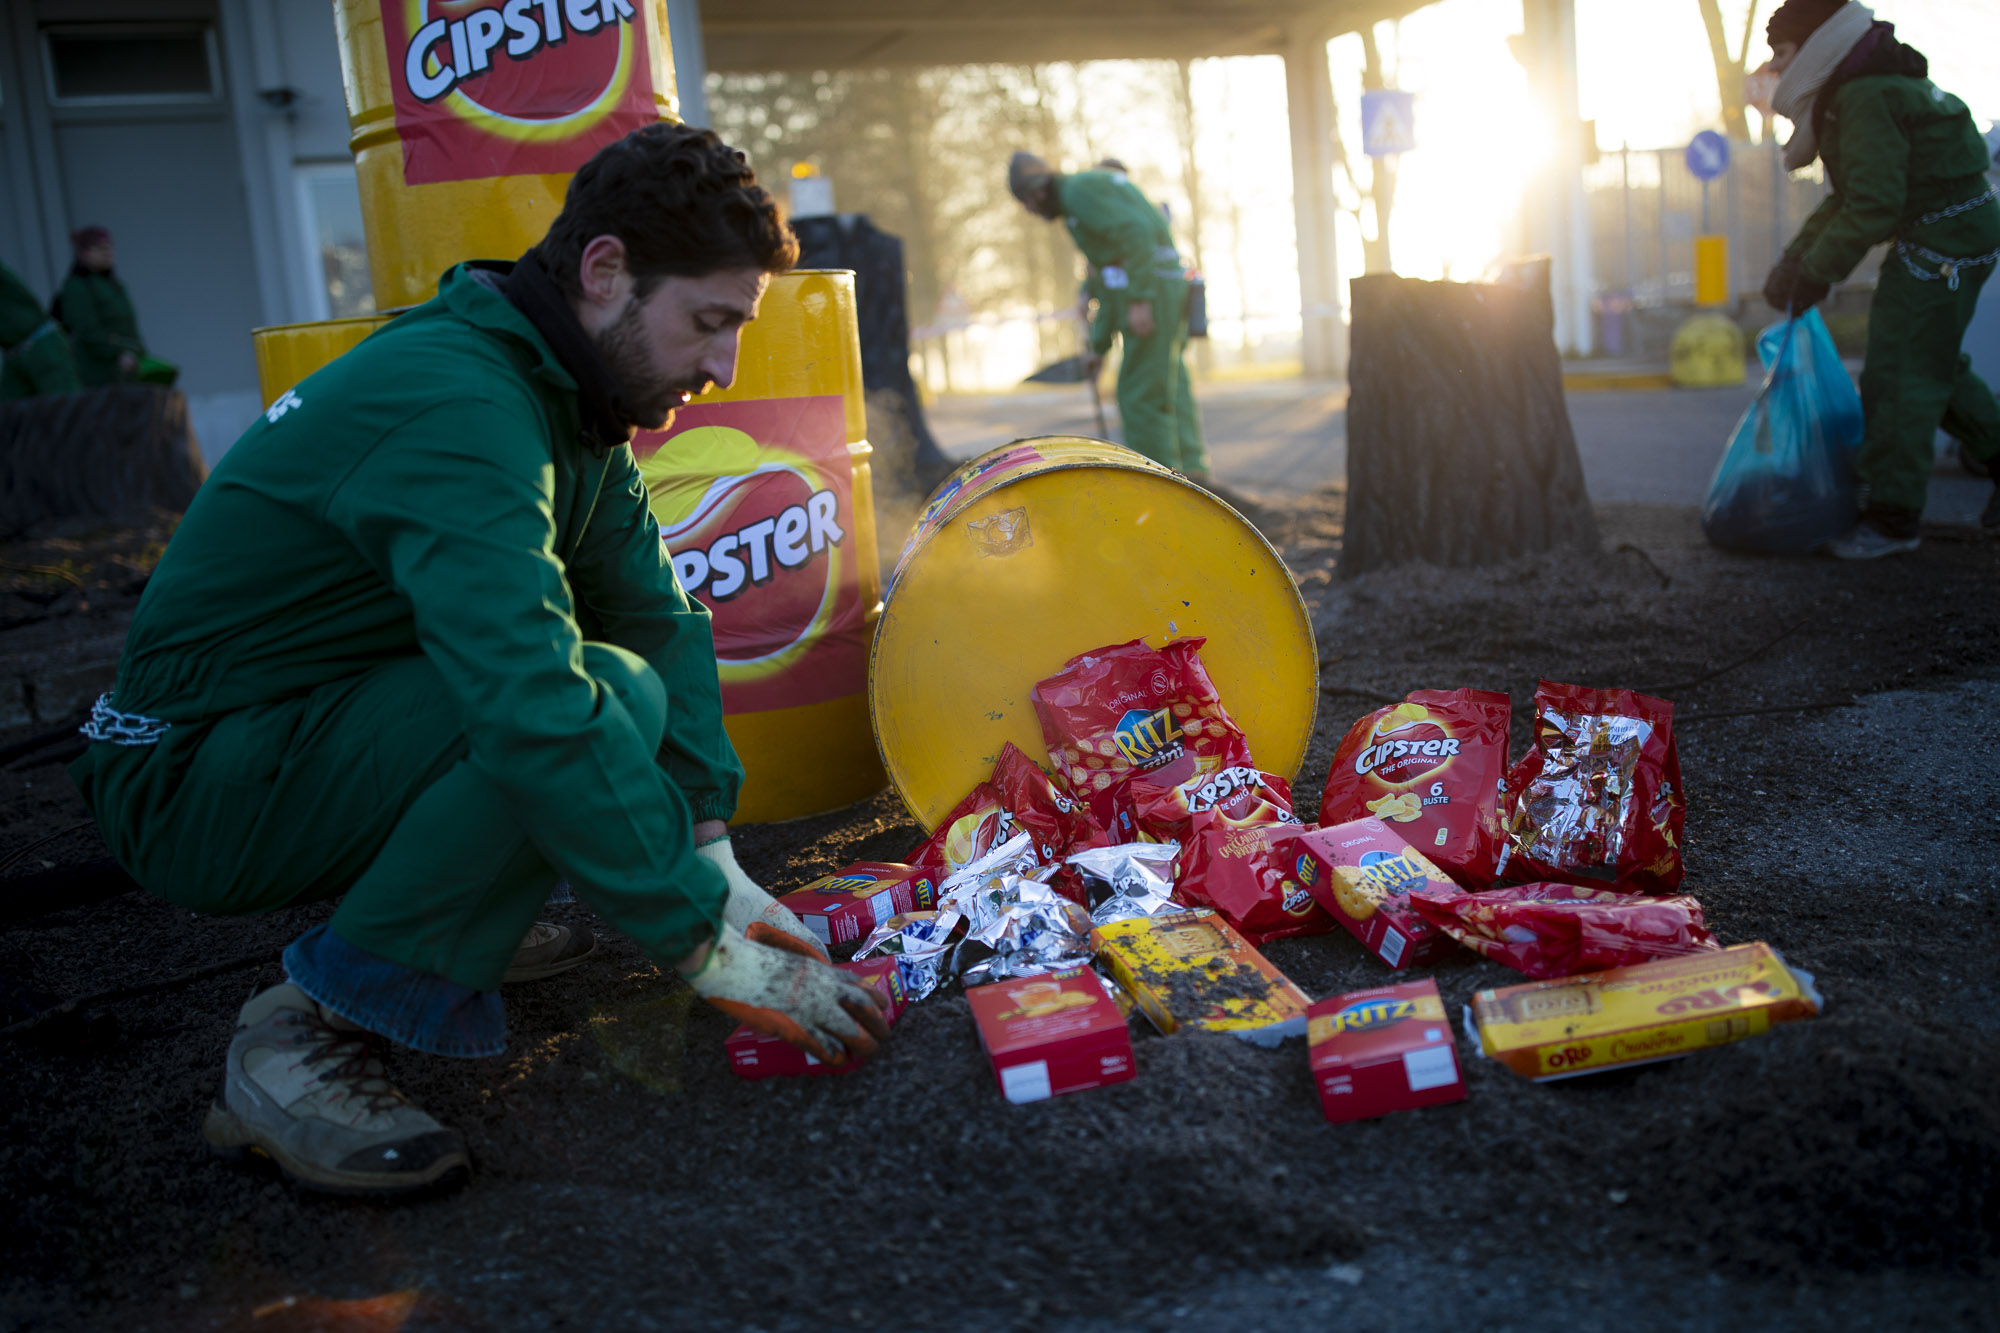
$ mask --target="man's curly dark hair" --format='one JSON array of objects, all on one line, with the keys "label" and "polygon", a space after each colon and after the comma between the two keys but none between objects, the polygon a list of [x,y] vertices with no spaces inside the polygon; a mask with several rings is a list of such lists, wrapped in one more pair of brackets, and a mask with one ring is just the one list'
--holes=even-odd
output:
[{"label": "man's curly dark hair", "polygon": [[581,296],[580,267],[583,251],[597,236],[614,235],[623,242],[641,300],[665,276],[699,277],[728,268],[757,268],[773,274],[787,271],[797,263],[798,246],[769,193],[759,186],[744,154],[724,143],[713,131],[661,121],[638,129],[599,150],[571,179],[562,210],[537,248],[545,268],[571,300]]}]

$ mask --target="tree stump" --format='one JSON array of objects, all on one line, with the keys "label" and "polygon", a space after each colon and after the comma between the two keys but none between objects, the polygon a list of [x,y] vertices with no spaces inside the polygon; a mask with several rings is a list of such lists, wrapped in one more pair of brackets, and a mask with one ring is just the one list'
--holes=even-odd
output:
[{"label": "tree stump", "polygon": [[51,519],[101,519],[114,524],[142,522],[156,510],[184,511],[205,475],[181,392],[152,385],[124,384],[0,404],[0,533],[21,532]]},{"label": "tree stump", "polygon": [[1599,540],[1565,404],[1548,288],[1418,281],[1382,273],[1353,280],[1346,525],[1339,569],[1343,577],[1415,559],[1450,568],[1480,565],[1559,547],[1596,551]]}]

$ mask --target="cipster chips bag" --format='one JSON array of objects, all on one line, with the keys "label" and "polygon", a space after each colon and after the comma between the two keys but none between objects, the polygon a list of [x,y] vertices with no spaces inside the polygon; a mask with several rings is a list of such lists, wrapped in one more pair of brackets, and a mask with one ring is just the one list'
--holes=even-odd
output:
[{"label": "cipster chips bag", "polygon": [[907,862],[938,884],[1008,840],[1016,831],[1013,814],[1005,808],[999,792],[990,782],[981,782],[941,821],[929,838],[907,857]]},{"label": "cipster chips bag", "polygon": [[1593,689],[1542,681],[1535,696],[1535,746],[1510,773],[1499,876],[1511,880],[1592,883],[1638,892],[1670,893],[1683,879],[1681,844],[1686,804],[1672,727],[1672,703],[1625,689]]},{"label": "cipster chips bag", "polygon": [[[1035,858],[1043,864],[1058,864],[1071,852],[1108,844],[1108,839],[1086,808],[1059,779],[1054,779],[1010,741],[1004,745],[989,781],[981,783],[944,819],[926,842],[910,855],[910,864],[925,871],[939,883],[1024,830],[1032,836]],[[1058,876],[1058,887],[1077,902],[1084,902],[1080,880],[1070,874]]]},{"label": "cipster chips bag", "polygon": [[1333,826],[1372,816],[1391,824],[1399,835],[1457,881],[1475,889],[1491,884],[1502,841],[1501,798],[1506,784],[1511,703],[1506,694],[1472,689],[1414,691],[1403,702],[1366,715],[1352,726],[1336,752],[1321,805],[1319,824]]},{"label": "cipster chips bag", "polygon": [[1157,769],[1135,775],[1124,786],[1118,804],[1120,828],[1129,820],[1139,840],[1188,842],[1198,820],[1205,827],[1224,829],[1300,823],[1293,812],[1289,784],[1283,779],[1248,766],[1221,767],[1187,754]]},{"label": "cipster chips bag", "polygon": [[1467,947],[1536,979],[1548,979],[1629,966],[1721,948],[1706,928],[1700,904],[1691,896],[1656,897],[1560,883],[1536,883],[1440,897],[1413,895],[1408,902],[1417,913]]},{"label": "cipster chips bag", "polygon": [[1077,655],[1057,674],[1038,683],[1031,694],[1052,766],[1118,844],[1136,840],[1135,830],[1117,825],[1118,788],[1131,776],[1163,767],[1189,753],[1220,768],[1254,767],[1245,736],[1228,715],[1197,654],[1205,638],[1172,641],[1156,651],[1139,639]]},{"label": "cipster chips bag", "polygon": [[1317,875],[1317,868],[1298,838],[1307,830],[1296,822],[1248,827],[1226,826],[1209,814],[1195,815],[1175,895],[1186,905],[1215,908],[1254,946],[1278,939],[1331,932],[1337,922],[1315,899],[1307,886]]}]

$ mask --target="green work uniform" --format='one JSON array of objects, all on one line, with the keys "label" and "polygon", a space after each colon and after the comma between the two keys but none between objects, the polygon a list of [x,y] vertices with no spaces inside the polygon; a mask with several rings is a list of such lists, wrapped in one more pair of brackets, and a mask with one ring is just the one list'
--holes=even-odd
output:
[{"label": "green work uniform", "polygon": [[1838,87],[1821,120],[1818,146],[1832,190],[1787,248],[1809,278],[1830,284],[1844,280],[1873,245],[1896,240],[1882,263],[1872,303],[1861,386],[1866,426],[1857,466],[1870,506],[1907,512],[1912,525],[1924,505],[1940,425],[1976,459],[2000,456],[2000,406],[1959,348],[2000,245],[2000,200],[1987,198],[1989,153],[1964,104],[1926,78],[1903,74],[1863,74]]},{"label": "green work uniform", "polygon": [[[1109,298],[1102,306],[1125,342],[1116,392],[1126,445],[1164,465],[1185,472],[1206,473],[1210,467],[1185,363],[1188,285],[1164,217],[1127,179],[1109,171],[1087,171],[1057,178],[1058,207],[1074,241],[1097,273],[1095,281]],[[1127,316],[1131,303],[1151,303],[1155,330],[1144,338],[1131,333]]]},{"label": "green work uniform", "polygon": [[[1099,358],[1106,357],[1122,326],[1124,301],[1104,287],[1097,269],[1088,269],[1080,294],[1093,304],[1087,338],[1090,351]],[[1195,442],[1196,450],[1192,464],[1183,462],[1178,470],[1206,474],[1210,467],[1199,414],[1192,391],[1191,376],[1185,373],[1184,363],[1175,378],[1175,430],[1177,444],[1185,457],[1189,440]]]},{"label": "green work uniform", "polygon": [[349,945],[476,990],[493,989],[558,875],[653,958],[671,964],[717,931],[728,890],[718,870],[693,854],[692,824],[732,815],[743,772],[725,733],[709,615],[680,590],[628,445],[597,446],[581,430],[577,385],[527,318],[482,274],[463,264],[446,275],[438,294],[283,395],[231,449],[199,491],[143,594],[104,715],[110,726],[163,731],[154,744],[93,743],[71,771],[116,857],[149,891],[199,912],[241,914],[345,894],[330,926]]},{"label": "green work uniform", "polygon": [[0,264],[0,402],[47,394],[72,392],[80,388],[68,340],[21,278],[4,264]]},{"label": "green work uniform", "polygon": [[120,374],[118,361],[126,352],[137,358],[145,356],[145,347],[138,331],[135,308],[122,282],[112,273],[73,268],[61,288],[56,301],[56,315],[71,336],[79,378],[85,387],[117,383],[134,377]]}]

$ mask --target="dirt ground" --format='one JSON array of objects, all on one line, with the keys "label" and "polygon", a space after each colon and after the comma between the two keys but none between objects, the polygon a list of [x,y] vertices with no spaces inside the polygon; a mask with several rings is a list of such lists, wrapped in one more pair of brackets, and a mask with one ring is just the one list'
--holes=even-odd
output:
[{"label": "dirt ground", "polygon": [[[1419,566],[1338,581],[1339,492],[1274,503],[1264,518],[1312,602],[1325,664],[1318,730],[1296,792],[1314,809],[1334,745],[1376,695],[1469,684],[1512,694],[1517,755],[1536,678],[1640,686],[1674,698],[1687,792],[1688,883],[1726,944],[1765,938],[1815,975],[1830,1004],[1822,1018],[1676,1062],[1545,1086],[1525,1083],[1459,1046],[1470,1089],[1464,1104],[1337,1127],[1322,1121],[1300,1042],[1270,1052],[1224,1036],[1157,1037],[1135,1019],[1136,1081],[1021,1108],[1001,1099],[960,995],[942,993],[909,1011],[877,1065],[844,1078],[742,1083],[725,1068],[728,1024],[615,937],[577,972],[508,992],[511,1051],[480,1063],[393,1056],[401,1086],[468,1138],[478,1169],[470,1188],[398,1205],[322,1198],[205,1156],[197,1133],[241,999],[280,976],[269,962],[105,1007],[109,1020],[37,1042],[9,1041],[0,1137],[0,1329],[781,1329],[880,1324],[919,1328],[1432,1328],[1994,1326],[1991,1285],[2000,1272],[2000,777],[2000,542],[1938,528],[1916,556],[1857,567],[1714,552],[1685,509],[1600,507],[1605,549],[1458,573]],[[275,950],[328,908],[243,920],[203,918],[132,893],[0,926],[4,992],[73,997]],[[0,918],[12,920],[50,875],[104,854],[90,830],[27,847],[84,819],[56,747],[11,758],[0,778],[0,860]],[[738,832],[739,857],[769,887],[788,889],[855,859],[898,859],[922,834],[888,794],[832,815]],[[9,590],[66,560],[89,589],[67,592],[79,634],[128,612],[138,580],[78,543],[0,549]],[[1339,934],[1271,945],[1271,958],[1314,997],[1383,982],[1387,969]],[[1450,1008],[1518,976],[1464,953],[1434,969]],[[0,623],[41,612],[0,597]],[[551,913],[607,930],[580,903]],[[48,727],[0,732],[0,749]]]}]

